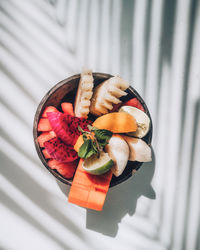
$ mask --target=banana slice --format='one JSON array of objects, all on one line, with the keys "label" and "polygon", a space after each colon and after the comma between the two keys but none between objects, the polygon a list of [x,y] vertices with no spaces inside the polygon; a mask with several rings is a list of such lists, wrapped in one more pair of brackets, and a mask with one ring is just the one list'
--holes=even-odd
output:
[{"label": "banana slice", "polygon": [[123,139],[125,140],[129,147],[130,152],[129,157],[129,161],[147,162],[153,161],[152,160],[152,154],[151,147],[147,145],[148,144],[141,139],[131,137],[122,135]]},{"label": "banana slice", "polygon": [[111,169],[114,175],[117,177],[122,174],[127,164],[129,157],[129,147],[125,140],[119,135],[113,135],[110,139],[108,144],[105,147],[105,151],[108,152],[109,156],[110,156],[114,163],[113,167]]},{"label": "banana slice", "polygon": [[115,76],[105,81],[96,87],[94,90],[93,96],[91,100],[90,112],[95,115],[100,116],[100,115],[108,113],[113,108],[113,104],[117,104],[121,102],[120,97],[127,95],[127,93],[123,90],[126,90],[129,86],[128,82],[127,82],[120,77],[119,76]]},{"label": "banana slice", "polygon": [[138,126],[136,131],[128,133],[129,135],[134,136],[140,138],[144,137],[148,132],[150,127],[150,120],[147,114],[139,109],[131,106],[124,106],[120,108],[119,112],[126,112],[133,116],[136,120],[137,126]]},{"label": "banana slice", "polygon": [[88,117],[89,109],[91,102],[92,101],[90,101],[93,94],[93,88],[94,84],[93,81],[92,71],[88,69],[84,69],[82,73],[81,72],[81,77],[80,79],[78,88],[75,100],[75,110],[74,112],[76,117],[81,117],[86,118]]}]

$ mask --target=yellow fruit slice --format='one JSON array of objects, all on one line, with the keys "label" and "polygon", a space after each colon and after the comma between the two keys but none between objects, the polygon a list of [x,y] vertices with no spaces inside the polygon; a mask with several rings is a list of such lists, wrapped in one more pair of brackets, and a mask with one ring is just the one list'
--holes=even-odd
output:
[{"label": "yellow fruit slice", "polygon": [[137,124],[135,118],[131,115],[125,112],[113,112],[99,117],[94,121],[93,126],[99,129],[105,129],[110,131],[114,133],[123,133],[132,132],[137,130]]}]

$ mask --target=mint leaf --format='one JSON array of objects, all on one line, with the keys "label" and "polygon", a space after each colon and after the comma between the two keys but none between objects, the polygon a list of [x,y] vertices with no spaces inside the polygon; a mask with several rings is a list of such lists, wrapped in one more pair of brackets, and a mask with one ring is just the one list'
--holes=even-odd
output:
[{"label": "mint leaf", "polygon": [[[98,154],[99,157],[100,153],[100,152],[106,144],[107,144],[113,133],[111,131],[103,129],[99,129],[91,126],[92,125],[88,125],[88,128],[90,132],[86,131],[85,131],[79,126],[78,125],[78,130],[82,133],[84,142],[80,148],[79,147],[78,156],[85,159],[86,159],[90,157],[95,154]],[[89,135],[93,137],[93,139],[89,139],[87,135]]]},{"label": "mint leaf", "polygon": [[88,139],[85,133],[83,133],[83,140],[84,142]]},{"label": "mint leaf", "polygon": [[94,154],[98,153],[97,152],[93,145],[93,141],[90,139],[89,139],[85,141],[84,142],[80,148],[78,152],[78,156],[85,159],[88,158]]},{"label": "mint leaf", "polygon": [[103,147],[107,144],[109,140],[112,136],[113,133],[111,131],[103,129],[98,129],[94,130],[94,133],[97,140],[100,146]]},{"label": "mint leaf", "polygon": [[89,151],[88,152],[86,156],[85,155],[85,159],[86,159],[92,156],[92,155],[96,155],[97,153],[93,148]]},{"label": "mint leaf", "polygon": [[86,126],[88,127],[89,131],[93,131],[94,127],[90,125]]},{"label": "mint leaf", "polygon": [[100,130],[99,129],[90,125],[86,126],[88,127],[89,131],[91,131],[91,132],[96,130]]},{"label": "mint leaf", "polygon": [[79,149],[78,154],[79,157],[84,158],[85,158],[90,150],[91,146],[91,140],[88,140],[84,141],[84,142]]},{"label": "mint leaf", "polygon": [[98,153],[98,149],[97,145],[95,141],[93,141],[92,146],[92,150],[96,153]]}]

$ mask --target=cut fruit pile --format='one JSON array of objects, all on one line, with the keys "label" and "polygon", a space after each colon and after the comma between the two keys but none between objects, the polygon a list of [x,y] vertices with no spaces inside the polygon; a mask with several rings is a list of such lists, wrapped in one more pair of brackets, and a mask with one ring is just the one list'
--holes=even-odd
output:
[{"label": "cut fruit pile", "polygon": [[[103,82],[94,88],[92,72],[89,70],[84,70],[81,76],[74,104],[67,102],[61,103],[62,113],[56,107],[50,106],[46,107],[42,114],[38,123],[38,143],[50,169],[56,170],[62,176],[67,179],[73,179],[72,185],[69,194],[68,201],[77,205],[100,211],[103,207],[106,196],[113,174],[117,177],[121,175],[126,167],[128,161],[138,161],[142,162],[151,161],[151,148],[141,139],[149,133],[150,121],[148,115],[144,112],[144,108],[137,98],[133,98],[125,102],[121,102],[121,97],[127,95],[126,89],[129,87],[128,83],[119,76],[113,77]],[[97,117],[94,121],[87,120],[90,113]]]},{"label": "cut fruit pile", "polygon": [[87,129],[87,125],[92,123],[92,122],[83,118],[73,117],[73,107],[71,103],[62,103],[61,106],[63,109],[64,113],[60,112],[54,107],[50,106],[45,109],[39,121],[38,126],[38,130],[41,134],[37,138],[39,144],[41,148],[44,148],[42,152],[44,156],[48,161],[48,166],[52,169],[56,170],[64,177],[68,179],[72,178],[75,172],[78,162],[77,163],[78,156],[77,152],[74,150],[73,146],[80,134],[78,127],[79,126],[83,129]]}]

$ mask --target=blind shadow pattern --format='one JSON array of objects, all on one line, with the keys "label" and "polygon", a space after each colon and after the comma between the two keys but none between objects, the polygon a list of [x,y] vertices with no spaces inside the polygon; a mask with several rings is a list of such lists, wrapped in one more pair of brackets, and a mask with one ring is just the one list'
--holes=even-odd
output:
[{"label": "blind shadow pattern", "polygon": [[[196,0],[95,0],[21,0],[0,0],[0,151],[0,180],[2,188],[0,198],[2,202],[0,208],[1,214],[11,218],[0,231],[1,236],[6,236],[12,219],[18,222],[12,230],[28,228],[36,238],[40,236],[40,249],[78,249],[98,249],[101,244],[106,249],[133,249],[196,250],[200,248],[200,187],[199,183],[200,173],[200,34],[200,2]],[[82,66],[90,67],[94,71],[121,75],[142,95],[148,106],[154,123],[153,141],[156,163],[152,184],[156,194],[156,199],[152,200],[142,196],[139,200],[135,213],[123,222],[115,239],[107,239],[102,244],[102,238],[92,232],[81,230],[78,222],[73,217],[83,218],[83,212],[78,208],[67,206],[65,198],[54,190],[56,186],[54,180],[40,164],[33,145],[32,132],[33,117],[38,103],[47,91],[57,82],[73,74],[80,72]],[[0,238],[0,249],[26,249],[15,235],[12,243],[5,237]],[[39,241],[34,240],[30,249],[37,249]]]}]

